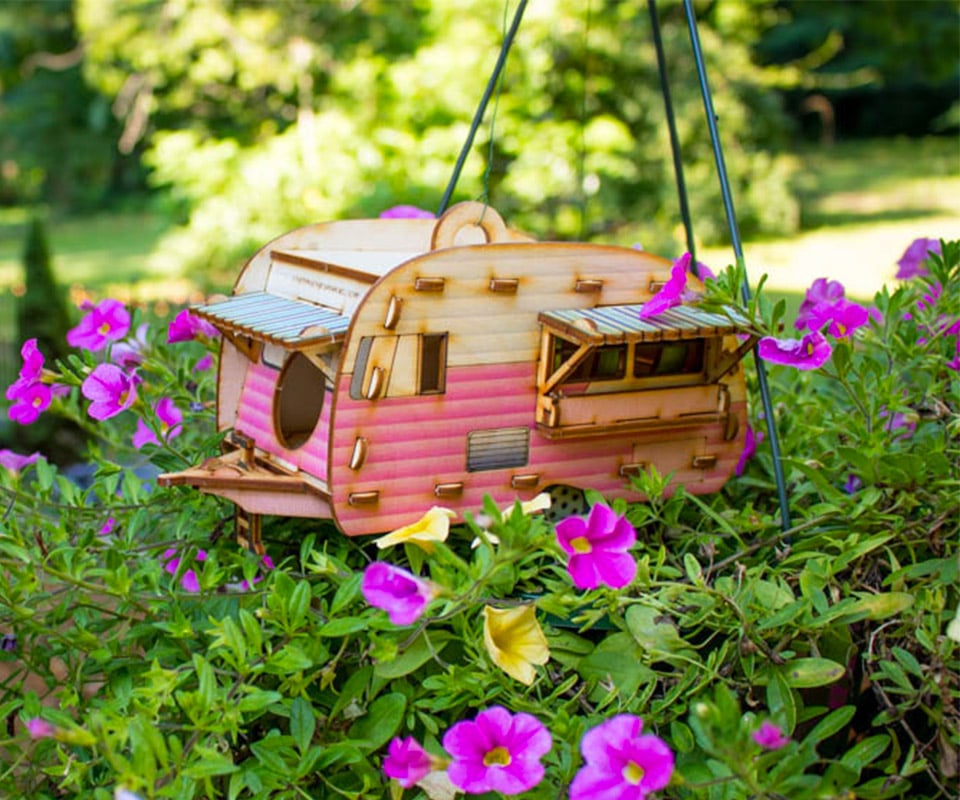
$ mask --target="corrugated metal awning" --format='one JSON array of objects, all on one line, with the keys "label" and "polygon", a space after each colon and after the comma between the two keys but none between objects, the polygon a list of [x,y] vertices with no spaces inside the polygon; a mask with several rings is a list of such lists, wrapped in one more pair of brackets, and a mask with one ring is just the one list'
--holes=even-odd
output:
[{"label": "corrugated metal awning", "polygon": [[546,311],[539,314],[539,321],[557,333],[576,342],[595,346],[628,342],[650,342],[720,336],[742,332],[747,320],[731,309],[728,315],[704,311],[694,306],[678,305],[652,317],[644,318],[638,316],[643,304],[622,305]]},{"label": "corrugated metal awning", "polygon": [[350,318],[308,302],[285,298],[266,292],[251,292],[234,296],[226,300],[192,308],[192,313],[209,321],[226,334],[238,334],[290,348],[297,349],[317,344],[334,343],[342,340],[349,326]]}]

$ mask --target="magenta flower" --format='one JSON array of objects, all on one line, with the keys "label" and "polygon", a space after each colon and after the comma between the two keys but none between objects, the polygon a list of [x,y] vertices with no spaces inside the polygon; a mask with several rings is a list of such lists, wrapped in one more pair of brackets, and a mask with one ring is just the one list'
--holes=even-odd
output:
[{"label": "magenta flower", "polygon": [[104,524],[101,527],[98,532],[99,535],[109,535],[113,530],[115,528],[116,522],[115,518],[111,517],[108,517]]},{"label": "magenta flower", "polygon": [[184,309],[169,323],[167,342],[172,344],[192,340],[199,336],[212,338],[218,335],[217,329],[210,323],[190,313],[189,309]]},{"label": "magenta flower", "polygon": [[435,214],[431,212],[412,205],[398,205],[387,209],[380,213],[379,218],[384,219],[420,219],[435,218]]},{"label": "magenta flower", "polygon": [[929,274],[925,263],[931,253],[941,254],[941,244],[937,239],[919,238],[911,243],[898,261],[898,271],[895,277],[902,280]]},{"label": "magenta flower", "polygon": [[14,402],[8,410],[9,419],[22,425],[29,425],[36,421],[40,414],[49,407],[52,400],[53,392],[50,386],[32,379],[20,378],[8,387],[5,397]]},{"label": "magenta flower", "polygon": [[950,369],[956,371],[960,371],[960,336],[958,336],[956,340],[954,358],[945,365]]},{"label": "magenta flower", "polygon": [[635,576],[637,567],[634,558],[627,552],[636,540],[636,531],[624,516],[618,516],[606,505],[597,502],[592,508],[588,517],[569,517],[560,521],[555,527],[558,543],[569,556],[568,568],[573,584],[580,589],[593,589],[602,584],[615,588],[627,586]]},{"label": "magenta flower", "polygon": [[362,581],[361,590],[366,600],[370,605],[387,611],[390,621],[396,625],[409,625],[416,621],[423,613],[427,605],[434,598],[434,592],[429,583],[418,578],[408,571],[385,562],[378,561],[371,564],[365,570]]},{"label": "magenta flower", "polygon": [[764,360],[779,364],[791,366],[804,370],[815,369],[823,365],[830,357],[832,350],[831,346],[824,336],[818,331],[812,331],[799,340],[791,339],[778,339],[771,337],[763,337],[758,343],[758,353]]},{"label": "magenta flower", "polygon": [[211,368],[213,364],[213,359],[211,354],[207,353],[197,361],[195,368],[196,371],[205,371]]},{"label": "magenta flower", "polygon": [[692,255],[688,252],[675,261],[671,271],[671,277],[656,294],[643,304],[639,312],[640,319],[657,315],[674,306],[681,304]]},{"label": "magenta flower", "polygon": [[82,383],[80,392],[92,402],[87,412],[94,418],[101,421],[112,417],[131,407],[135,401],[137,396],[135,379],[113,364],[98,364]]},{"label": "magenta flower", "polygon": [[761,724],[760,728],[752,733],[752,737],[757,744],[764,749],[773,750],[777,750],[783,748],[790,742],[790,738],[784,734],[782,730],[772,722],[766,720]]},{"label": "magenta flower", "polygon": [[116,343],[111,351],[111,361],[115,364],[126,370],[133,368],[142,363],[144,358],[143,353],[148,348],[147,335],[149,327],[147,323],[143,323],[138,326],[135,337]]},{"label": "magenta flower", "polygon": [[12,472],[18,472],[27,466],[36,462],[40,456],[39,451],[28,455],[24,455],[16,453],[8,449],[0,449],[0,466],[4,467]]},{"label": "magenta flower", "polygon": [[[180,567],[181,559],[174,547],[166,550],[161,554],[161,558],[165,563],[164,568],[167,573],[175,575]],[[191,568],[182,573],[180,584],[184,590],[191,593],[196,593],[200,591],[200,586],[198,576],[195,570]],[[200,562],[207,560],[207,554],[203,549],[198,549],[195,554],[195,561]]]},{"label": "magenta flower", "polygon": [[891,415],[888,409],[884,407],[880,410],[878,415],[880,419],[887,419],[884,428],[887,432],[896,434],[893,438],[894,441],[903,441],[908,439],[915,433],[917,426],[916,418],[908,415],[902,412],[896,412]]},{"label": "magenta flower", "polygon": [[432,761],[429,755],[419,743],[411,736],[404,739],[395,738],[389,743],[388,754],[383,763],[383,771],[390,778],[395,779],[403,788],[410,788],[427,775],[432,770]]},{"label": "magenta flower", "polygon": [[25,341],[21,348],[21,354],[23,361],[19,374],[20,379],[31,381],[38,381],[41,376],[44,364],[44,357],[38,348],[36,338],[32,338]]},{"label": "magenta flower", "polygon": [[108,298],[95,305],[88,302],[80,306],[89,312],[81,320],[79,324],[67,333],[67,342],[72,346],[96,352],[102,349],[112,342],[122,339],[129,332],[130,316],[124,305],[118,300]]},{"label": "magenta flower", "polygon": [[[171,399],[163,398],[155,404],[154,408],[159,424],[161,437],[165,443],[179,436],[182,430],[182,414]],[[137,426],[132,442],[135,448],[140,449],[147,444],[159,445],[159,441],[154,431],[149,428],[142,419],[137,419]]]},{"label": "magenta flower", "polygon": [[806,316],[805,321],[811,332],[820,331],[829,324],[828,332],[835,337],[839,338],[850,335],[853,331],[867,323],[869,316],[867,309],[857,303],[842,298],[832,304],[822,303],[812,308]]},{"label": "magenta flower", "polygon": [[762,431],[755,431],[748,422],[744,439],[744,446],[735,468],[735,475],[739,477],[743,474],[747,464],[751,458],[756,454],[757,444],[763,440],[764,436]]},{"label": "magenta flower", "polygon": [[581,750],[585,762],[571,782],[569,800],[642,800],[650,793],[664,788],[669,782],[674,769],[674,756],[667,744],[660,738],[651,734],[641,735],[643,723],[640,718],[628,713],[613,717],[588,731],[581,740]]},{"label": "magenta flower", "polygon": [[[825,278],[817,278],[806,292],[805,297],[798,310],[795,326],[799,331],[808,327],[811,314],[822,306],[832,306],[844,298],[844,286],[837,281],[830,281]],[[809,326],[811,331],[819,329],[822,325],[816,326]]]},{"label": "magenta flower", "polygon": [[443,737],[443,746],[452,758],[447,770],[447,776],[452,784],[463,791],[476,794],[493,791],[508,795],[514,795],[528,790],[539,784],[545,774],[540,759],[552,748],[552,740],[546,727],[532,715],[523,712],[513,715],[503,707],[495,706],[479,713],[473,721],[462,721],[453,725]]},{"label": "magenta flower", "polygon": [[46,720],[39,718],[31,718],[25,723],[28,734],[32,740],[35,740],[54,737],[56,733],[56,727]]}]

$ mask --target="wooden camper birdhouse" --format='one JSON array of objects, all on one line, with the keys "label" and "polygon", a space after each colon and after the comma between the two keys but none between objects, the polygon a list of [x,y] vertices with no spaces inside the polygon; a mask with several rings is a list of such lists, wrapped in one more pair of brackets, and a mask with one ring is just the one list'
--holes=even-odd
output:
[{"label": "wooden camper birdhouse", "polygon": [[599,244],[540,242],[509,228],[492,208],[473,202],[456,205],[438,219],[380,219],[327,222],[295,230],[266,245],[244,265],[231,298],[193,309],[223,332],[217,403],[217,426],[226,433],[224,455],[184,471],[159,477],[163,485],[188,485],[228,499],[254,519],[263,514],[329,518],[348,536],[387,531],[414,521],[435,504],[459,512],[479,509],[486,493],[502,504],[544,492],[561,493],[593,488],[608,496],[639,500],[629,478],[651,466],[694,493],[717,491],[734,471],[746,428],[745,386],[740,360],[745,350],[730,319],[684,304],[643,320],[637,312],[670,276],[670,261],[638,250]]}]

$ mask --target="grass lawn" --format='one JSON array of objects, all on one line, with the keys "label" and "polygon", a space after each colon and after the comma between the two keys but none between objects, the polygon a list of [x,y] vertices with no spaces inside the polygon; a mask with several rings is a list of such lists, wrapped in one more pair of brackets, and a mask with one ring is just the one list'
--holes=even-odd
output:
[{"label": "grass lawn", "polygon": [[[960,238],[960,142],[954,137],[918,140],[882,140],[841,143],[833,147],[807,150],[798,154],[803,166],[795,184],[802,201],[803,230],[793,238],[744,242],[745,259],[751,279],[756,282],[763,273],[768,274],[767,288],[787,293],[802,292],[817,276],[838,279],[846,286],[848,295],[869,300],[885,284],[893,285],[897,260],[911,241],[917,237]],[[733,260],[730,248],[706,248],[697,256],[711,266],[723,266]]]}]

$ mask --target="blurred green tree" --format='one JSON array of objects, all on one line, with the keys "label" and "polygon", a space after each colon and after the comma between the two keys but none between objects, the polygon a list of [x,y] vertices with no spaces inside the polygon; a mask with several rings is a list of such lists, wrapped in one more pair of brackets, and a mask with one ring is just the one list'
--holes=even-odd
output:
[{"label": "blurred green tree", "polygon": [[[71,351],[66,341],[66,335],[71,323],[63,290],[57,283],[53,273],[45,226],[40,217],[34,217],[27,228],[23,257],[25,291],[16,301],[17,339],[21,343],[33,338],[50,366],[56,359],[64,359]],[[83,451],[84,435],[78,426],[63,418],[49,414],[44,414],[30,426],[11,425],[9,429],[13,444],[23,452],[41,449],[47,458],[56,463],[67,464],[76,460]]]},{"label": "blurred green tree", "polygon": [[46,202],[66,210],[86,210],[103,205],[112,190],[129,188],[131,167],[119,157],[115,145],[117,124],[110,112],[109,100],[89,87],[82,73],[84,50],[74,26],[72,0],[45,0],[41,3],[0,3],[0,204]]},{"label": "blurred green tree", "polygon": [[[164,188],[185,225],[168,238],[158,258],[166,271],[196,267],[233,272],[238,258],[290,227],[345,215],[372,214],[398,201],[436,206],[492,66],[515,3],[493,4],[476,0],[396,3],[380,0],[349,4],[287,2],[252,4],[224,0],[145,4],[128,0],[78,0],[78,26],[87,45],[85,67],[89,81],[111,99],[122,118],[121,148],[142,142],[154,185]],[[679,223],[668,141],[646,2],[584,4],[576,0],[540,0],[529,5],[494,104],[460,182],[457,198],[487,196],[515,224],[543,237],[642,240],[650,249],[677,250]],[[742,224],[748,232],[791,230],[797,223],[796,205],[787,188],[791,162],[773,152],[787,127],[774,96],[766,92],[743,37],[724,42],[708,27],[703,33]],[[677,3],[660,3],[698,236],[711,241],[724,235],[723,215],[682,10]]]}]

